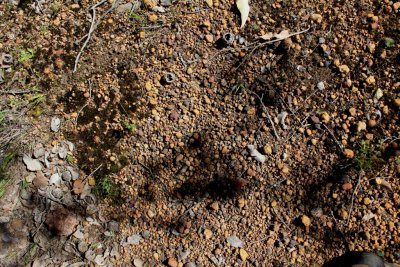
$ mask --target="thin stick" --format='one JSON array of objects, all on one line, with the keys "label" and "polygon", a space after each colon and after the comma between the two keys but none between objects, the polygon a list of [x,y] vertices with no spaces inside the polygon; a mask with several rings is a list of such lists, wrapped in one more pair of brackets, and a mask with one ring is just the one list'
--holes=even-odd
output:
[{"label": "thin stick", "polygon": [[358,177],[358,181],[356,186],[353,192],[351,200],[351,203],[348,216],[346,223],[346,225],[348,225],[350,220],[353,208],[355,195],[357,191],[359,186],[360,186],[362,176],[364,176],[364,172],[365,171],[361,170]]},{"label": "thin stick", "polygon": [[[284,37],[285,38],[280,38],[272,40],[265,42],[263,42],[253,47],[256,48],[257,48],[270,44],[284,40],[293,36],[299,35],[309,31],[310,29],[310,27],[302,31],[297,32],[290,34],[289,35]],[[251,45],[250,44],[247,48],[251,47]]]},{"label": "thin stick", "polygon": [[97,168],[88,175],[84,180],[88,177],[93,176],[93,174],[97,172],[102,166],[104,164],[100,164]]},{"label": "thin stick", "polygon": [[88,103],[87,103],[78,111],[75,121],[75,126],[77,126],[78,120],[79,115],[86,106],[88,106]]},{"label": "thin stick", "polygon": [[343,148],[342,146],[335,137],[332,131],[324,124],[322,124],[324,127],[330,134],[334,140],[336,144],[342,152]]},{"label": "thin stick", "polygon": [[267,115],[267,117],[271,125],[272,125],[273,131],[277,139],[280,140],[280,138],[277,132],[271,117],[266,107],[263,103],[262,98],[257,94],[253,92],[250,93],[252,93],[258,98],[260,102],[263,107],[263,111],[264,109]]},{"label": "thin stick", "polygon": [[73,72],[76,72],[78,63],[79,63],[79,60],[84,50],[92,36],[92,34],[94,31],[96,27],[96,8],[106,2],[108,0],[103,0],[89,9],[92,10],[92,19],[91,24],[87,37],[76,58],[75,61]]}]

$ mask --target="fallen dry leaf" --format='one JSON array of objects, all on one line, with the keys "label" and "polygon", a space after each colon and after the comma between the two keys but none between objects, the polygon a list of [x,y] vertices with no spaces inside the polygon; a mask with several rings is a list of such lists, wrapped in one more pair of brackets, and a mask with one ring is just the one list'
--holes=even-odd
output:
[{"label": "fallen dry leaf", "polygon": [[241,28],[243,28],[247,20],[249,14],[250,8],[248,1],[249,0],[237,0],[236,3],[237,7],[241,14]]},{"label": "fallen dry leaf", "polygon": [[84,185],[82,180],[75,180],[73,183],[73,193],[77,195],[82,193],[84,190]]}]

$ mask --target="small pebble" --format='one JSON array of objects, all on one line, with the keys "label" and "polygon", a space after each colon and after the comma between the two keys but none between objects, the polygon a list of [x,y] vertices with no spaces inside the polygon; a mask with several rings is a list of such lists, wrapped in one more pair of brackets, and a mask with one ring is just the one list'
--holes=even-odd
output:
[{"label": "small pebble", "polygon": [[354,157],[354,151],[350,149],[344,149],[343,153],[347,158],[351,158],[350,159]]},{"label": "small pebble", "polygon": [[211,36],[210,34],[208,35],[206,35],[205,38],[208,43],[212,43],[214,39],[212,34]]},{"label": "small pebble", "polygon": [[205,229],[203,233],[206,239],[210,239],[212,236],[212,231],[208,229]]},{"label": "small pebble", "polygon": [[241,260],[244,261],[246,261],[249,256],[249,255],[246,250],[245,250],[242,248],[240,248],[239,252]]},{"label": "small pebble", "polygon": [[178,265],[178,263],[176,259],[172,257],[170,257],[169,259],[168,257],[167,263],[169,267],[177,267]]}]

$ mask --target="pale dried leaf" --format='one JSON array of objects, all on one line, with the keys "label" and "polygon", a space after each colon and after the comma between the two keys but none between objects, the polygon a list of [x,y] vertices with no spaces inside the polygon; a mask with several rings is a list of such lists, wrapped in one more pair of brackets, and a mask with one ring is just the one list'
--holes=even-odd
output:
[{"label": "pale dried leaf", "polygon": [[367,213],[369,214],[364,215],[362,219],[364,221],[368,221],[373,218],[377,216],[376,215],[372,213]]},{"label": "pale dried leaf", "polygon": [[274,39],[277,39],[282,40],[287,38],[293,35],[288,31],[290,30],[284,30],[278,33],[275,33],[269,32],[259,37],[259,38],[264,40],[266,41]]},{"label": "pale dried leaf", "polygon": [[25,154],[23,157],[23,162],[24,162],[26,166],[29,171],[38,171],[42,169],[42,166],[39,160],[35,159],[33,159],[29,156]]},{"label": "pale dried leaf", "polygon": [[250,152],[250,155],[253,157],[258,161],[262,163],[264,163],[266,159],[266,156],[261,154],[259,151],[257,151],[253,145],[249,145],[247,146]]},{"label": "pale dried leaf", "polygon": [[248,1],[249,0],[237,0],[236,3],[237,7],[241,14],[241,28],[243,28],[247,20],[249,15],[250,7]]},{"label": "pale dried leaf", "polygon": [[232,247],[239,248],[243,247],[243,241],[241,240],[236,236],[228,236],[227,239],[227,241]]}]

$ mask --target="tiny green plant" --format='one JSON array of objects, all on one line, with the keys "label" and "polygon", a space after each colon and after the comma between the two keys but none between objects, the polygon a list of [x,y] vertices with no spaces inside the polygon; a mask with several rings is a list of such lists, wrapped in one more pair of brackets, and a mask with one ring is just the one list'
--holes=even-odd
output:
[{"label": "tiny green plant", "polygon": [[28,100],[30,104],[34,107],[39,105],[43,103],[44,103],[46,98],[44,94],[39,93],[35,92]]},{"label": "tiny green plant", "polygon": [[381,165],[384,161],[382,157],[383,148],[382,143],[382,141],[380,141],[376,144],[370,143],[372,142],[368,140],[364,140],[359,143],[359,145],[355,159],[356,163],[359,168],[360,169],[366,171],[370,171],[376,168]]},{"label": "tiny green plant", "polygon": [[94,189],[94,193],[95,192],[101,196],[106,197],[104,198],[109,198],[115,201],[119,197],[120,193],[120,187],[116,184],[108,177],[104,177],[99,180],[98,180]]},{"label": "tiny green plant", "polygon": [[66,160],[68,164],[72,165],[76,164],[75,158],[70,154],[67,154],[66,159]]},{"label": "tiny green plant", "polygon": [[255,23],[251,24],[251,27],[254,32],[259,32],[260,31],[260,27]]},{"label": "tiny green plant", "polygon": [[238,94],[246,90],[246,86],[244,82],[239,81],[234,85],[233,85],[230,91],[233,94]]},{"label": "tiny green plant", "polygon": [[18,62],[21,63],[25,62],[33,58],[35,54],[33,49],[29,48],[25,49],[20,50],[19,59],[18,57]]},{"label": "tiny green plant", "polygon": [[386,47],[389,48],[393,47],[395,44],[395,43],[394,39],[393,39],[389,37],[385,37],[384,39],[383,37],[383,41]]},{"label": "tiny green plant", "polygon": [[128,121],[123,121],[122,124],[123,128],[128,131],[132,133],[136,130],[137,127],[135,123],[132,123]]},{"label": "tiny green plant", "polygon": [[134,24],[138,24],[138,25],[142,26],[146,24],[147,20],[145,15],[140,13],[131,11],[129,14],[129,17]]}]

